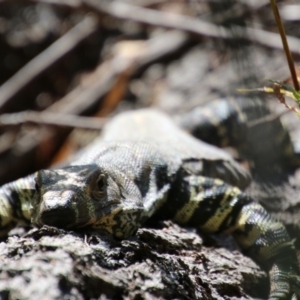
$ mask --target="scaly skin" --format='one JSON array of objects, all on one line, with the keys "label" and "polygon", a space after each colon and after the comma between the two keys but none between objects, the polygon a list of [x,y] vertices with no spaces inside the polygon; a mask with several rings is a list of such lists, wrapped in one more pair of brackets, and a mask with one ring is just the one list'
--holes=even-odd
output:
[{"label": "scaly skin", "polygon": [[[208,233],[223,233],[232,234],[244,252],[269,270],[271,284],[270,299],[295,299],[296,295],[300,296],[299,290],[299,270],[294,246],[283,225],[274,219],[257,203],[240,190],[250,182],[250,175],[227,154],[220,149],[197,140],[177,128],[164,114],[151,110],[142,110],[135,112],[125,113],[115,118],[107,125],[101,138],[82,151],[73,159],[71,164],[59,169],[40,171],[35,175],[1,187],[1,204],[0,212],[2,229],[8,229],[20,218],[29,220],[28,203],[32,204],[31,215],[31,222],[36,226],[48,225],[68,229],[88,227],[108,232],[118,238],[125,238],[133,234],[146,220],[154,215],[156,218],[171,219],[181,224],[195,226]],[[33,177],[36,182],[33,190]]]}]

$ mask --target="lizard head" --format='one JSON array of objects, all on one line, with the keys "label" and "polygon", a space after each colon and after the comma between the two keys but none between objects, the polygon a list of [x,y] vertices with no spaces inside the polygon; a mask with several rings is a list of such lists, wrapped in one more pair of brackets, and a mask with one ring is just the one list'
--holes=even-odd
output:
[{"label": "lizard head", "polygon": [[134,183],[121,173],[106,170],[95,165],[83,165],[79,166],[69,166],[64,168],[53,170],[42,170],[37,172],[35,180],[36,184],[36,191],[32,206],[32,223],[38,226],[47,225],[67,229],[75,229],[79,228],[90,227],[106,231],[119,238],[123,238],[133,234],[140,225],[143,211],[142,199],[139,191],[136,187]]}]

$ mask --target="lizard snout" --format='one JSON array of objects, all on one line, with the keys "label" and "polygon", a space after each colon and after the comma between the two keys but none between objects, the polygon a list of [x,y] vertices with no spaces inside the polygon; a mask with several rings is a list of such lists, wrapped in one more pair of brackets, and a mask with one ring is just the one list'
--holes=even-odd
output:
[{"label": "lizard snout", "polygon": [[63,192],[49,191],[44,194],[43,198],[40,204],[39,211],[39,219],[37,223],[40,225],[45,225],[54,226],[62,228],[66,228],[72,224],[76,221],[76,213],[73,208],[71,204],[74,197],[74,193],[68,190]]}]

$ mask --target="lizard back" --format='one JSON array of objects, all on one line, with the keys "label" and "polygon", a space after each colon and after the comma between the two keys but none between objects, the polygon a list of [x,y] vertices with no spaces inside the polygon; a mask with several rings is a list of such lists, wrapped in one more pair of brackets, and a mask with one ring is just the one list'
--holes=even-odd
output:
[{"label": "lizard back", "polygon": [[146,142],[157,147],[164,157],[174,157],[180,160],[181,165],[188,169],[190,173],[203,175],[215,178],[216,177],[241,188],[245,188],[249,184],[250,176],[246,170],[233,160],[231,156],[223,150],[193,137],[179,128],[175,124],[168,116],[161,112],[154,109],[142,109],[142,110],[126,112],[115,117],[106,125],[100,138],[95,141],[92,147],[97,147],[97,143],[99,144],[109,141],[125,141]]}]

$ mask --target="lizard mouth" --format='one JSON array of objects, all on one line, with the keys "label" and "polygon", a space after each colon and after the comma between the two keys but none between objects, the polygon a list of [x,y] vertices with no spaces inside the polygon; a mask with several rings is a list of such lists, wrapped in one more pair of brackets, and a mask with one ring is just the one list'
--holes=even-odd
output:
[{"label": "lizard mouth", "polygon": [[58,208],[42,212],[39,219],[39,223],[43,225],[47,225],[56,227],[61,228],[66,228],[75,223],[76,223],[76,217],[75,213],[68,209],[69,210]]},{"label": "lizard mouth", "polygon": [[38,222],[39,225],[46,225],[64,229],[69,228],[82,228],[88,226],[92,226],[92,223],[98,221],[105,216],[114,215],[116,211],[120,211],[120,202],[116,200],[108,203],[95,210],[97,220],[92,220],[89,216],[89,214],[82,215],[76,216],[75,210],[60,208],[48,210],[41,212]]},{"label": "lizard mouth", "polygon": [[120,200],[115,199],[117,200],[111,200],[108,202],[104,204],[103,204],[95,209],[95,212],[101,213],[103,210],[103,212],[108,211],[114,210],[119,207],[120,207],[121,203]]}]

